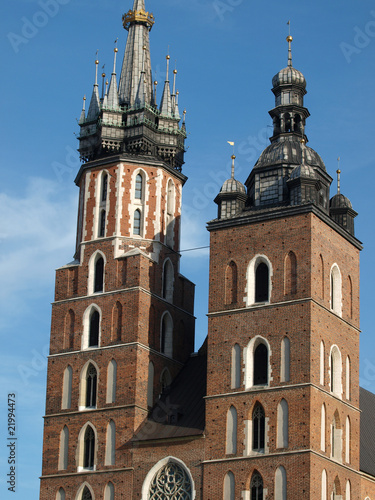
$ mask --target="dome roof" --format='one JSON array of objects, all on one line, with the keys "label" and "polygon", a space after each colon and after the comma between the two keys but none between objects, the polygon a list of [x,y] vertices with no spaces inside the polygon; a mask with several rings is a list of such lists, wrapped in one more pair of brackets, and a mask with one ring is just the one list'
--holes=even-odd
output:
[{"label": "dome roof", "polygon": [[220,191],[220,193],[242,193],[246,194],[246,190],[244,185],[240,182],[233,178],[230,178],[225,181]]},{"label": "dome roof", "polygon": [[349,199],[342,194],[337,194],[331,198],[330,203],[330,207],[333,208],[352,208],[352,205]]},{"label": "dome roof", "polygon": [[273,87],[277,87],[278,85],[289,84],[294,84],[302,86],[304,89],[306,86],[306,81],[303,74],[292,66],[289,66],[279,71],[273,78],[272,81]]},{"label": "dome roof", "polygon": [[305,164],[301,164],[301,165],[296,166],[293,170],[290,176],[291,180],[299,178],[305,178],[316,179],[316,174],[314,168],[309,165]]},{"label": "dome roof", "polygon": [[302,147],[298,136],[285,141],[276,141],[272,143],[263,151],[254,167],[257,168],[282,164],[292,164],[299,166],[303,164],[313,167],[317,167],[326,172],[326,169],[323,161],[319,155],[311,148],[307,146],[304,146],[304,157],[302,160]]}]

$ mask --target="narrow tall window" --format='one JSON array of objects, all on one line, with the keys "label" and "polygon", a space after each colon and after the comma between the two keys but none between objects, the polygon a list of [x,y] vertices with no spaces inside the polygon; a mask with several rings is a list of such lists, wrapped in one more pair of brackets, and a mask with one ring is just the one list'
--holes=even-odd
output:
[{"label": "narrow tall window", "polygon": [[102,177],[101,202],[105,202],[107,200],[108,182],[108,175],[109,174],[103,173]]},{"label": "narrow tall window", "polygon": [[84,439],[84,447],[83,464],[83,468],[92,470],[94,468],[95,450],[95,436],[94,431],[90,425],[88,425],[85,432]]},{"label": "narrow tall window", "polygon": [[173,291],[174,277],[174,273],[173,266],[170,260],[171,259],[167,259],[164,264],[163,269],[163,275],[162,294],[163,298],[170,302],[174,301],[173,300]]},{"label": "narrow tall window", "polygon": [[331,307],[332,311],[341,316],[342,312],[342,292],[341,275],[338,265],[334,264],[331,270]]},{"label": "narrow tall window", "polygon": [[115,428],[115,424],[113,420],[111,420],[107,426],[106,441],[105,464],[106,466],[110,466],[115,464],[115,439],[116,433]]},{"label": "narrow tall window", "polygon": [[86,380],[86,399],[85,404],[87,408],[95,408],[97,399],[97,373],[96,369],[91,362],[87,369]]},{"label": "narrow tall window", "polygon": [[96,260],[95,264],[94,279],[94,293],[103,291],[104,277],[104,260],[101,256]]},{"label": "narrow tall window", "polygon": [[91,347],[97,347],[99,342],[99,334],[100,316],[98,311],[94,310],[91,315],[90,317],[89,338],[88,346]]},{"label": "narrow tall window", "polygon": [[324,299],[324,276],[325,278],[324,269],[324,260],[322,255],[320,253],[320,278],[321,282],[320,291],[321,298]]},{"label": "narrow tall window", "polygon": [[324,385],[325,371],[325,361],[324,363],[325,351],[324,343],[325,342],[321,341],[320,346],[320,384],[323,385]]},{"label": "narrow tall window", "polygon": [[277,411],[277,448],[288,448],[288,404],[285,399],[282,399],[278,406]]},{"label": "narrow tall window", "polygon": [[74,347],[74,336],[75,320],[75,316],[74,312],[71,308],[66,315],[65,317],[64,332],[64,349],[70,349]]},{"label": "narrow tall window", "polygon": [[255,273],[255,302],[267,302],[269,299],[269,271],[268,266],[264,262],[260,262],[257,267]]},{"label": "narrow tall window", "polygon": [[65,425],[60,435],[59,461],[58,462],[58,470],[66,470],[68,467],[68,461],[69,439],[69,431],[67,426]]},{"label": "narrow tall window", "polygon": [[100,211],[99,224],[98,237],[104,237],[105,235],[106,216],[106,211],[107,210],[103,209]]},{"label": "narrow tall window", "polygon": [[173,325],[172,320],[169,313],[165,313],[162,319],[161,332],[161,352],[167,356],[172,357],[173,355]]},{"label": "narrow tall window", "polygon": [[139,209],[136,209],[134,213],[134,221],[133,234],[136,235],[141,235],[141,213]]},{"label": "narrow tall window", "polygon": [[253,451],[260,452],[264,452],[265,444],[265,413],[263,407],[260,403],[256,403],[253,411],[252,420],[252,429],[253,427],[252,438],[253,443],[252,447]]},{"label": "narrow tall window", "polygon": [[347,480],[346,485],[346,495],[345,500],[351,500],[351,484],[349,480]]},{"label": "narrow tall window", "polygon": [[334,482],[333,491],[333,500],[340,499],[338,498],[342,499],[341,493],[342,495],[341,489],[341,485],[338,477],[337,475]]},{"label": "narrow tall window", "polygon": [[225,303],[228,305],[237,303],[237,266],[232,260],[226,268],[225,277]]},{"label": "narrow tall window", "polygon": [[288,337],[284,337],[281,344],[281,372],[280,376],[281,382],[288,382],[290,379],[290,341]]},{"label": "narrow tall window", "polygon": [[350,463],[350,449],[351,431],[350,420],[348,416],[346,419],[346,427],[345,446],[345,459],[346,463]]},{"label": "narrow tall window", "polygon": [[254,369],[253,378],[253,385],[267,385],[268,381],[268,350],[265,344],[261,343],[255,348],[254,354],[254,360],[253,365]]},{"label": "narrow tall window", "polygon": [[226,454],[235,454],[237,451],[237,411],[235,407],[231,406],[227,413],[227,418],[226,441]]},{"label": "narrow tall window", "polygon": [[72,375],[73,373],[72,368],[69,364],[64,371],[63,380],[62,401],[61,408],[64,409],[69,409],[71,408],[71,404],[72,382]]},{"label": "narrow tall window", "polygon": [[223,500],[235,500],[235,479],[233,474],[230,470],[225,476],[224,481],[224,485]]},{"label": "narrow tall window", "polygon": [[143,179],[141,174],[137,174],[136,178],[135,189],[135,199],[140,200],[142,200],[143,183]]},{"label": "narrow tall window", "polygon": [[330,365],[330,369],[331,375],[330,379],[331,391],[333,393],[337,396],[341,398],[342,396],[342,365],[341,354],[339,348],[335,345],[331,348]]},{"label": "narrow tall window", "polygon": [[353,316],[353,287],[352,280],[350,276],[348,276],[348,290],[349,310],[349,316],[352,320]]},{"label": "narrow tall window", "polygon": [[327,500],[327,474],[326,470],[323,470],[322,472],[321,485],[321,500]]},{"label": "narrow tall window", "polygon": [[80,500],[92,500],[92,496],[90,491],[88,487],[86,485],[83,490],[82,495]]},{"label": "narrow tall window", "polygon": [[349,400],[350,400],[351,396],[350,393],[351,373],[351,365],[350,358],[348,355],[346,358],[346,381],[345,379],[346,385],[346,399]]},{"label": "narrow tall window", "polygon": [[324,453],[326,450],[326,410],[325,405],[323,402],[321,409],[321,449]]},{"label": "narrow tall window", "polygon": [[239,345],[235,344],[232,348],[231,363],[231,388],[236,389],[234,388],[239,388],[241,383],[241,350]]},{"label": "narrow tall window", "polygon": [[116,399],[117,365],[116,361],[113,358],[108,365],[107,372],[107,383],[106,404],[110,404],[114,403]]},{"label": "narrow tall window", "polygon": [[104,500],[115,500],[115,493],[114,486],[112,482],[110,482],[106,485],[104,495]]},{"label": "narrow tall window", "polygon": [[281,466],[277,468],[275,476],[275,489],[274,500],[287,500],[287,481],[285,467]]},{"label": "narrow tall window", "polygon": [[342,432],[339,415],[336,409],[332,423],[331,430],[331,457],[337,460],[342,461]]},{"label": "narrow tall window", "polygon": [[65,494],[65,490],[61,487],[58,491],[56,495],[56,500],[65,500],[66,496]]},{"label": "narrow tall window", "polygon": [[263,480],[261,475],[256,471],[253,474],[250,485],[251,500],[263,500]]}]

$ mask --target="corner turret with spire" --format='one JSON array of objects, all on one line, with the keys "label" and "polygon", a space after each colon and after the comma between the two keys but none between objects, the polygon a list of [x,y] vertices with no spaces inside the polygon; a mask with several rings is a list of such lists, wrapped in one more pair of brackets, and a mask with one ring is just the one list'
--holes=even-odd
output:
[{"label": "corner turret with spire", "polygon": [[153,14],[146,11],[144,0],[135,0],[133,8],[123,15],[123,28],[129,32],[118,86],[116,72],[117,44],[114,50],[113,70],[109,86],[102,100],[99,95],[98,74],[99,59],[95,60],[95,82],[88,112],[83,108],[79,122],[81,129],[79,150],[81,159],[84,163],[103,157],[121,153],[151,157],[163,161],[176,170],[181,171],[184,160],[184,142],[186,138],[185,121],[180,125],[181,118],[178,109],[178,92],[176,88],[176,80],[177,70],[174,70],[173,92],[169,85],[169,54],[167,58],[166,80],[160,107],[156,103],[156,81],[154,91],[152,77],[150,51],[149,34],[155,22]]}]

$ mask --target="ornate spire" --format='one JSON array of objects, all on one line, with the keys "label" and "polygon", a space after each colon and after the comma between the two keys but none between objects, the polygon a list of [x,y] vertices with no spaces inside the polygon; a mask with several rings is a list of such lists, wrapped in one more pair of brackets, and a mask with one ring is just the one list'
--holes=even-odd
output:
[{"label": "ornate spire", "polygon": [[110,87],[109,85],[108,95],[107,99],[106,106],[111,109],[118,109],[119,105],[119,100],[117,88],[116,67],[116,58],[118,50],[116,45],[114,52],[114,58],[113,71],[111,76]]},{"label": "ornate spire", "polygon": [[82,124],[84,123],[86,118],[85,117],[85,110],[86,96],[84,96],[83,99],[83,105],[79,121],[79,122],[77,123]]},{"label": "ornate spire", "polygon": [[288,35],[286,39],[288,43],[288,67],[292,67],[292,59],[291,42],[293,41],[293,37],[290,35]]},{"label": "ornate spire", "polygon": [[97,59],[95,62],[95,81],[94,85],[88,113],[87,116],[87,121],[91,121],[96,119],[100,111],[100,100],[98,86],[98,66],[99,62]]},{"label": "ornate spire", "polygon": [[166,57],[167,62],[166,77],[163,93],[160,108],[160,113],[166,117],[171,117],[172,115],[172,101],[169,80],[169,65],[170,57],[168,54]]}]

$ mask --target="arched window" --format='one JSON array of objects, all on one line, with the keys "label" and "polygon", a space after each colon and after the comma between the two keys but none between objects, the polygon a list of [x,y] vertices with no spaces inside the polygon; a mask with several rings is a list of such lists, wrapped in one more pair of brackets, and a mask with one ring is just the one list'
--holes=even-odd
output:
[{"label": "arched window", "polygon": [[339,415],[336,409],[334,416],[331,427],[331,457],[341,462],[342,458],[342,432]]},{"label": "arched window", "polygon": [[115,493],[114,486],[112,482],[110,482],[106,485],[104,495],[104,500],[115,500]]},{"label": "arched window", "polygon": [[102,176],[101,195],[101,202],[106,202],[107,198],[108,184],[108,174],[104,172]]},{"label": "arched window", "polygon": [[341,354],[339,348],[335,345],[331,347],[330,364],[330,389],[333,394],[340,398],[342,397],[342,365]]},{"label": "arched window", "polygon": [[331,310],[340,316],[342,315],[342,295],[341,274],[339,268],[335,263],[331,269]]},{"label": "arched window", "polygon": [[350,447],[351,441],[351,428],[350,419],[348,415],[346,419],[345,436],[345,459],[346,463],[350,463],[350,457],[351,445]]},{"label": "arched window", "polygon": [[110,466],[115,464],[115,439],[116,435],[115,424],[113,420],[111,420],[107,426],[105,456],[105,464],[106,466]]},{"label": "arched window", "polygon": [[187,471],[180,463],[172,459],[168,459],[167,463],[157,470],[151,481],[150,485],[148,489],[148,494],[147,498],[150,500],[156,500],[160,499],[167,500],[181,499],[188,500],[192,500],[193,490],[191,480]]},{"label": "arched window", "polygon": [[240,387],[241,379],[241,350],[239,345],[235,344],[232,348],[231,363],[231,388],[238,388]]},{"label": "arched window", "polygon": [[56,496],[56,500],[65,500],[66,496],[65,494],[65,490],[61,487],[57,492]]},{"label": "arched window", "polygon": [[69,439],[69,431],[67,426],[65,425],[60,434],[59,460],[58,461],[58,470],[66,470],[68,467],[68,461]]},{"label": "arched window", "polygon": [[265,344],[261,343],[254,349],[254,365],[253,385],[268,385],[268,350]]},{"label": "arched window", "polygon": [[104,237],[105,235],[106,216],[106,210],[104,209],[103,208],[100,212],[99,220],[98,237]]},{"label": "arched window", "polygon": [[147,395],[147,401],[148,407],[152,407],[153,406],[154,396],[153,397],[154,391],[154,366],[152,362],[149,362],[148,370],[148,374]]},{"label": "arched window", "polygon": [[95,262],[94,283],[94,293],[101,292],[103,292],[104,278],[104,261],[103,257],[100,256]]},{"label": "arched window", "polygon": [[277,468],[275,475],[275,487],[274,500],[287,500],[287,481],[285,467],[281,466]]},{"label": "arched window", "polygon": [[168,312],[163,315],[161,325],[161,352],[167,356],[172,357],[173,355],[173,325],[172,318]]},{"label": "arched window", "polygon": [[327,473],[325,469],[322,471],[321,486],[321,500],[327,500]]},{"label": "arched window", "polygon": [[237,303],[237,266],[232,260],[226,268],[225,277],[225,304],[229,305]]},{"label": "arched window", "polygon": [[138,209],[136,209],[134,213],[134,221],[133,234],[136,235],[141,235],[141,211]]},{"label": "arched window", "polygon": [[253,411],[252,418],[252,450],[254,451],[263,453],[265,448],[265,414],[263,406],[259,403],[256,403]]},{"label": "arched window", "polygon": [[235,479],[233,473],[230,471],[225,475],[224,482],[223,500],[235,500]]},{"label": "arched window", "polygon": [[237,450],[237,411],[235,407],[231,406],[227,413],[227,418],[226,441],[226,454],[236,454]]},{"label": "arched window", "polygon": [[321,409],[321,444],[320,446],[322,451],[325,452],[326,450],[326,408],[324,403],[323,402]]},{"label": "arched window", "polygon": [[86,408],[96,408],[97,394],[97,371],[93,364],[90,363],[87,369],[86,378]]},{"label": "arched window", "polygon": [[82,492],[82,494],[80,498],[80,500],[93,500],[93,498],[90,489],[86,486],[85,486]]},{"label": "arched window", "polygon": [[140,173],[136,175],[135,190],[135,199],[138,200],[142,200],[143,198],[143,179],[141,174]]},{"label": "arched window", "polygon": [[69,364],[64,370],[63,379],[62,401],[61,408],[64,409],[70,409],[71,407],[72,382],[72,375],[73,373],[72,368]]},{"label": "arched window", "polygon": [[107,372],[107,383],[106,402],[107,404],[111,404],[115,402],[116,398],[116,393],[117,371],[117,364],[116,362],[113,358],[108,365]]},{"label": "arched window", "polygon": [[290,341],[288,337],[284,337],[281,343],[281,371],[280,376],[281,382],[288,382],[290,379]]},{"label": "arched window", "polygon": [[286,400],[282,399],[279,404],[277,410],[277,448],[288,448],[288,404]]},{"label": "arched window", "polygon": [[255,303],[261,303],[269,301],[269,270],[267,264],[261,261],[256,268],[255,275]]},{"label": "arched window", "polygon": [[284,294],[286,295],[295,294],[297,291],[297,261],[295,253],[291,251],[285,256],[284,273]]},{"label": "arched window", "polygon": [[83,469],[94,470],[95,450],[95,434],[93,428],[89,425],[88,425],[85,432],[84,436],[83,463]]},{"label": "arched window", "polygon": [[164,262],[163,271],[163,275],[162,294],[163,298],[170,302],[174,301],[173,300],[173,293],[174,277],[174,273],[173,266],[169,258]]},{"label": "arched window", "polygon": [[121,302],[117,301],[112,310],[112,331],[111,335],[112,341],[117,341],[117,342],[121,341],[122,333],[122,307]]},{"label": "arched window", "polygon": [[325,355],[325,348],[324,343],[325,342],[321,341],[320,346],[320,384],[323,385],[324,385],[325,363],[324,359]]},{"label": "arched window", "polygon": [[161,393],[167,388],[171,385],[172,379],[169,371],[168,368],[164,368],[161,375],[160,380],[161,389]]},{"label": "arched window", "polygon": [[342,499],[341,485],[339,480],[338,476],[336,476],[333,487],[333,494],[332,499],[335,500]]},{"label": "arched window", "polygon": [[351,484],[349,480],[347,480],[346,485],[346,495],[345,500],[351,500]]},{"label": "arched window", "polygon": [[261,475],[256,471],[254,471],[250,484],[251,500],[263,500],[263,480]]},{"label": "arched window", "polygon": [[99,343],[99,335],[100,317],[99,312],[95,309],[94,308],[90,316],[89,336],[88,343],[88,347],[98,347]]},{"label": "arched window", "polygon": [[350,392],[351,372],[351,365],[350,358],[348,355],[346,358],[346,375],[345,380],[346,384],[346,399],[349,400],[350,400],[351,396]]}]

